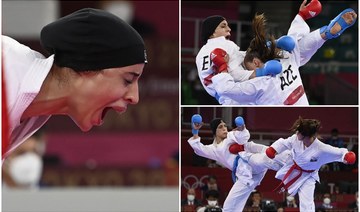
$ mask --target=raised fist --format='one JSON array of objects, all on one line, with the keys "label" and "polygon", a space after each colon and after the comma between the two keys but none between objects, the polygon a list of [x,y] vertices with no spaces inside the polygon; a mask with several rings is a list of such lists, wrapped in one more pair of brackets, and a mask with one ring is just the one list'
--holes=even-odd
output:
[{"label": "raised fist", "polygon": [[298,14],[305,20],[312,18],[316,16],[321,12],[322,8],[322,7],[321,3],[317,0],[311,0],[311,2],[307,5],[305,7],[305,5],[307,1],[308,0],[304,0],[300,7],[299,12]]},{"label": "raised fist", "polygon": [[214,69],[216,73],[220,73],[226,71],[227,71],[227,67],[228,57],[226,51],[220,48],[215,48],[210,54],[210,58],[213,63],[213,65],[217,68],[215,69]]}]

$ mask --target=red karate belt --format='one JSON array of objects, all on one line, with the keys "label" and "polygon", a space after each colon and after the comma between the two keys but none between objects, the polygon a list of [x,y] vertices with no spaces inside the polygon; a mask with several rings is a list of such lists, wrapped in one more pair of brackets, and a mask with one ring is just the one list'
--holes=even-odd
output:
[{"label": "red karate belt", "polygon": [[[310,173],[316,171],[314,170],[306,170],[302,169],[299,165],[297,165],[295,161],[292,161],[295,163],[292,166],[285,175],[281,183],[273,190],[274,192],[278,190],[280,190],[279,193],[284,192],[286,190],[294,183],[300,178],[303,172]],[[290,175],[294,170],[296,170],[300,171],[297,175],[286,184],[284,182]]]}]

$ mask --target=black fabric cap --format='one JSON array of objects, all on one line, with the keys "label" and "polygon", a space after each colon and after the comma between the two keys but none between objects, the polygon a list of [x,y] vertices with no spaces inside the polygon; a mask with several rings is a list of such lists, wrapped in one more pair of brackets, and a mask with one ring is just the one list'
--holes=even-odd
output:
[{"label": "black fabric cap", "polygon": [[221,16],[217,15],[215,15],[213,16],[208,17],[203,21],[202,28],[202,38],[203,42],[206,42],[209,38],[214,32],[217,27],[225,18]]},{"label": "black fabric cap", "polygon": [[78,71],[94,71],[108,68],[123,67],[136,64],[147,63],[146,54],[144,43],[142,38],[134,28],[116,16],[103,10],[89,8],[85,8],[77,11],[45,26],[42,30],[40,37],[42,46],[50,54],[55,54],[55,64],[61,67],[68,67]]},{"label": "black fabric cap", "polygon": [[210,127],[212,131],[213,135],[216,135],[216,131],[218,126],[222,121],[222,119],[218,118],[213,119],[210,123]]}]

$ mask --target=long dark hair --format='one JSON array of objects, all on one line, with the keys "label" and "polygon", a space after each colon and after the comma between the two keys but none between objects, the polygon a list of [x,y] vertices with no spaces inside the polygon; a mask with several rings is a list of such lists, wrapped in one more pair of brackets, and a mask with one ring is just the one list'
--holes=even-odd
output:
[{"label": "long dark hair", "polygon": [[[283,57],[281,50],[276,48],[275,43],[275,39],[273,35],[270,35],[268,39],[266,36],[266,21],[267,21],[264,15],[265,14],[255,14],[255,16],[252,22],[252,28],[254,33],[254,37],[251,41],[246,53],[244,60],[244,62],[251,62],[254,58],[258,58],[264,63],[268,61],[268,60],[284,58]],[[268,48],[267,44],[267,40],[271,41],[271,44]]]}]

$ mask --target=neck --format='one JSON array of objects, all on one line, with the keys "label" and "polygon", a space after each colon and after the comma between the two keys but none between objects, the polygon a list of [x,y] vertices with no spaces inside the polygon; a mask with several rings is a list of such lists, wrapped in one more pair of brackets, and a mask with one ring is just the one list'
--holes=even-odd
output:
[{"label": "neck", "polygon": [[67,92],[69,89],[68,82],[62,82],[59,80],[63,80],[64,76],[60,76],[52,73],[64,73],[66,70],[56,70],[60,67],[53,65],[50,72],[45,79],[42,85],[38,94],[26,109],[21,117],[21,121],[33,117],[44,115],[62,114],[66,114],[67,108],[68,97]]},{"label": "neck", "polygon": [[222,142],[224,140],[218,137],[215,137],[215,142],[218,144]]},{"label": "neck", "polygon": [[304,145],[307,147],[308,147],[313,143],[315,139],[310,139],[307,141],[303,141]]}]

